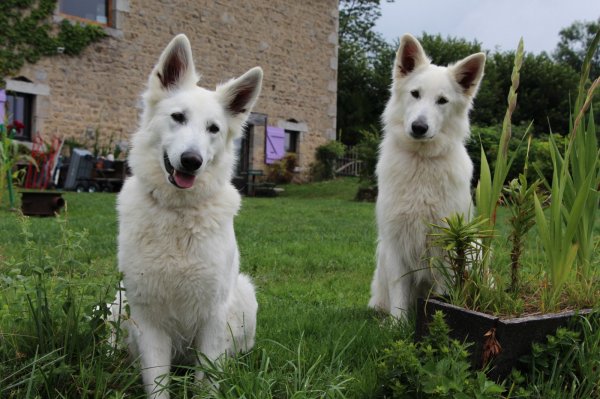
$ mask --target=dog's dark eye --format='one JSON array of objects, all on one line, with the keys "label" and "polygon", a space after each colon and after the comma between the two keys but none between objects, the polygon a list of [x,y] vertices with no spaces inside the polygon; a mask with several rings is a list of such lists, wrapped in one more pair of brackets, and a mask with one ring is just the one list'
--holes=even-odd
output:
[{"label": "dog's dark eye", "polygon": [[220,130],[219,126],[213,123],[208,126],[208,131],[213,134],[215,134],[219,132]]},{"label": "dog's dark eye", "polygon": [[185,124],[186,120],[186,117],[184,113],[180,112],[176,112],[171,114],[171,118],[176,122],[180,124]]},{"label": "dog's dark eye", "polygon": [[413,98],[418,99],[420,98],[420,92],[418,90],[414,90],[409,93],[411,94]]},{"label": "dog's dark eye", "polygon": [[442,105],[448,103],[448,99],[442,96],[443,97],[439,97],[436,102],[437,104]]}]

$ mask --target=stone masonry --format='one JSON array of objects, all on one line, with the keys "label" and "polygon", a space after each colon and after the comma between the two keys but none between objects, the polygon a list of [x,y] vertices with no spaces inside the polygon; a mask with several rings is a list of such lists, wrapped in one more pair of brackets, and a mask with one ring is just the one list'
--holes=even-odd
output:
[{"label": "stone masonry", "polygon": [[[55,134],[82,142],[88,141],[93,131],[99,131],[100,145],[107,145],[111,135],[114,142],[127,141],[137,127],[141,108],[140,95],[145,87],[149,73],[161,52],[175,34],[184,33],[190,38],[197,67],[202,76],[200,85],[210,88],[221,82],[240,75],[250,68],[258,65],[264,69],[263,91],[253,111],[267,115],[267,124],[302,131],[299,135],[298,150],[300,177],[306,176],[317,147],[335,138],[336,105],[338,0],[255,0],[233,1],[183,0],[111,0],[112,27],[106,29],[109,36],[85,49],[80,57],[58,55],[40,60],[37,64],[25,66],[16,77],[31,83],[14,80],[7,87],[29,88],[36,96],[34,111],[34,129],[47,137]],[[256,128],[252,142],[251,169],[264,169],[264,128]],[[56,12],[55,21],[66,18]]]}]

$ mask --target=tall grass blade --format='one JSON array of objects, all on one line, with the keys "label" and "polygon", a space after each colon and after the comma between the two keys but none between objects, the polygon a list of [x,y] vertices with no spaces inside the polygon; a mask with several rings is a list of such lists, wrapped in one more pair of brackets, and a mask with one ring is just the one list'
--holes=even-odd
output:
[{"label": "tall grass blade", "polygon": [[[484,239],[483,244],[484,248],[491,248],[495,229],[497,208],[501,197],[503,188],[511,165],[516,156],[517,152],[514,153],[512,157],[508,158],[508,148],[510,140],[512,136],[512,124],[511,126],[512,115],[515,109],[517,101],[517,92],[520,80],[520,70],[522,65],[524,52],[523,38],[521,38],[516,52],[511,77],[511,85],[507,99],[507,107],[503,122],[502,131],[498,147],[498,153],[494,168],[493,178],[492,179],[489,163],[482,148],[480,175],[479,183],[476,189],[477,214],[488,220],[488,225],[487,229],[491,231],[490,236]],[[488,269],[490,261],[490,252],[486,251],[484,255],[483,263]]]}]

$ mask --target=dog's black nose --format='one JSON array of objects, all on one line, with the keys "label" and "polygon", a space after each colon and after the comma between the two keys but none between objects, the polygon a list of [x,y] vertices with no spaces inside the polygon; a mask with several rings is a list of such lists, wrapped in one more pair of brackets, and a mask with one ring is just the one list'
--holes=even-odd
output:
[{"label": "dog's black nose", "polygon": [[202,157],[198,153],[190,151],[186,151],[182,153],[180,160],[181,160],[181,164],[186,170],[191,172],[195,171],[201,167],[203,162]]},{"label": "dog's black nose", "polygon": [[413,122],[411,126],[412,132],[412,136],[415,137],[419,138],[423,136],[427,133],[428,129],[428,124],[424,121],[420,119],[417,119],[417,120]]}]

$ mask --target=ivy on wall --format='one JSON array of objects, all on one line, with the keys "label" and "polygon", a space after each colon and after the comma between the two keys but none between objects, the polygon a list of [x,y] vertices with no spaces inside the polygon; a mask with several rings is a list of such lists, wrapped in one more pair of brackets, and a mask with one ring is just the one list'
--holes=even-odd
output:
[{"label": "ivy on wall", "polygon": [[59,54],[58,48],[64,48],[63,53],[67,55],[78,55],[88,45],[106,36],[102,26],[74,23],[66,19],[58,24],[53,22],[52,17],[58,0],[0,0],[0,89],[5,87],[7,78],[17,73],[25,63],[36,63],[41,57]]}]

